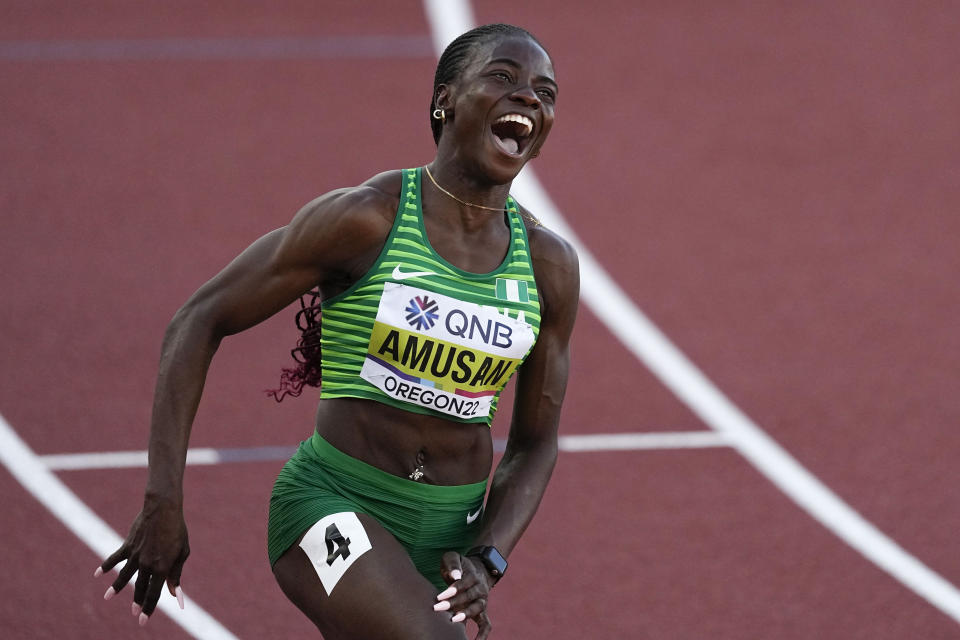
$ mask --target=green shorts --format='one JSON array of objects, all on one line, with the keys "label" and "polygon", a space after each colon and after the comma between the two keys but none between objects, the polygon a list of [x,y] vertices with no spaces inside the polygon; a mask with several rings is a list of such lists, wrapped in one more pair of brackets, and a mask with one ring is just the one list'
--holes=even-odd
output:
[{"label": "green shorts", "polygon": [[301,443],[297,451],[281,470],[273,489],[270,504],[268,530],[268,554],[271,565],[305,532],[323,517],[340,512],[364,513],[374,518],[405,547],[419,572],[440,589],[446,586],[440,572],[442,553],[452,550],[463,553],[470,547],[482,521],[477,516],[483,504],[486,482],[454,486],[429,485],[392,475],[345,454],[332,446],[315,432],[311,438]]}]

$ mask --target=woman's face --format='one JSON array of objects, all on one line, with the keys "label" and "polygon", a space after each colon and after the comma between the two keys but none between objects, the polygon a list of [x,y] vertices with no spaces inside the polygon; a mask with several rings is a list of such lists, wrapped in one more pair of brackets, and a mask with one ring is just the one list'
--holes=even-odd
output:
[{"label": "woman's face", "polygon": [[506,182],[513,178],[526,162],[537,153],[545,141],[553,124],[557,87],[551,62],[545,51],[534,40],[521,36],[510,36],[491,42],[482,48],[449,90],[453,116],[443,135],[457,147],[457,155],[480,164],[497,182]]}]

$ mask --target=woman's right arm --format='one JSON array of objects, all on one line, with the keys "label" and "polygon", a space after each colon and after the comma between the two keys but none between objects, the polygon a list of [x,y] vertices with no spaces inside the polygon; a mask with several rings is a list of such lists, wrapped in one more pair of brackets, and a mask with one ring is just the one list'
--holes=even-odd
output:
[{"label": "woman's right arm", "polygon": [[135,571],[139,571],[134,592],[134,613],[139,613],[142,625],[155,608],[165,582],[174,594],[189,548],[183,515],[183,474],[192,423],[199,403],[209,365],[222,339],[251,327],[280,311],[308,290],[350,277],[366,256],[379,250],[390,229],[390,199],[376,189],[362,187],[329,193],[304,207],[288,226],[266,234],[241,253],[225,269],[198,289],[175,315],[165,333],[155,391],[149,443],[149,471],[142,512],[136,518],[123,545],[99,566],[97,575],[112,568],[122,560],[127,560],[105,597],[121,590]]}]

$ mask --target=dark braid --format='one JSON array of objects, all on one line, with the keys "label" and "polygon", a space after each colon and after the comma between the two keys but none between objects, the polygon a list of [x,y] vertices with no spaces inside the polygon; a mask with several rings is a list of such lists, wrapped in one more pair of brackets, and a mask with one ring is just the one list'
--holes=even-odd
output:
[{"label": "dark braid", "polygon": [[[281,371],[280,389],[268,390],[267,394],[279,402],[288,395],[295,397],[301,395],[304,386],[320,387],[321,383],[321,295],[318,287],[300,298],[301,309],[296,315],[296,323],[301,332],[301,336],[291,353],[298,365],[294,368],[285,368]],[[430,121],[435,142],[439,141],[442,130],[442,123],[432,118],[437,87],[442,84],[449,84],[457,80],[471,61],[478,48],[490,41],[509,36],[520,36],[529,38],[543,48],[541,43],[525,29],[507,24],[488,24],[473,29],[461,35],[448,45],[439,60],[435,75],[434,85],[430,108]]]},{"label": "dark braid", "polygon": [[321,383],[321,295],[318,287],[312,290],[300,298],[300,308],[295,317],[295,322],[301,332],[301,336],[291,354],[298,364],[295,368],[283,368],[281,374],[280,389],[267,390],[267,395],[272,397],[279,403],[287,395],[298,397],[305,385],[319,387]]},{"label": "dark braid", "polygon": [[429,112],[431,127],[435,143],[439,142],[443,124],[440,120],[434,119],[432,114],[436,108],[435,102],[439,85],[453,83],[459,78],[471,61],[478,48],[491,41],[510,36],[520,36],[529,38],[543,48],[542,44],[530,33],[522,28],[507,24],[498,23],[479,26],[459,36],[448,45],[440,57],[436,70]]}]

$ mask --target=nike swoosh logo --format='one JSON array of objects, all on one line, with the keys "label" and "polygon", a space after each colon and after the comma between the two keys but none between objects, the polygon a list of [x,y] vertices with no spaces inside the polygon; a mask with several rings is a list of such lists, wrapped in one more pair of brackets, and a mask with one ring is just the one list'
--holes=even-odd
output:
[{"label": "nike swoosh logo", "polygon": [[401,265],[397,265],[393,270],[392,277],[395,280],[403,280],[416,277],[423,277],[433,275],[438,275],[434,272],[430,271],[421,271],[405,272],[401,271]]},{"label": "nike swoosh logo", "polygon": [[468,525],[473,523],[479,516],[483,508],[481,504],[481,507],[473,514],[468,513],[466,517],[466,521]]}]

